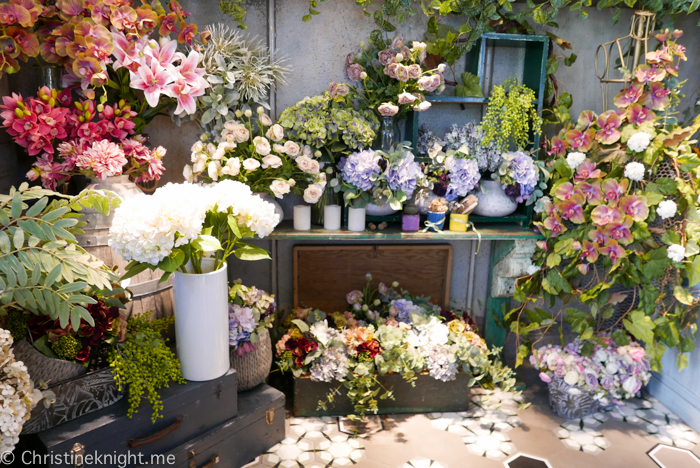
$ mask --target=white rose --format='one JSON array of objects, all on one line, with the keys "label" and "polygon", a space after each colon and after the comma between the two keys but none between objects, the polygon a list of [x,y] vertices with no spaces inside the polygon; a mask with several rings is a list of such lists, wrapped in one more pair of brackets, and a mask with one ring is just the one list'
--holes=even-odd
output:
[{"label": "white rose", "polygon": [[634,377],[630,377],[626,379],[622,386],[625,391],[630,394],[633,394],[639,384],[639,381]]},{"label": "white rose", "polygon": [[608,356],[606,352],[601,349],[596,352],[594,356],[594,359],[599,362],[605,362]]},{"label": "white rose", "polygon": [[651,139],[651,135],[645,132],[639,132],[631,136],[627,143],[629,149],[633,151],[638,153],[644,151],[649,146]]},{"label": "white rose", "polygon": [[270,142],[265,137],[258,136],[253,139],[253,143],[255,147],[256,152],[261,155],[265,156],[269,154],[271,150]]},{"label": "white rose", "polygon": [[224,127],[226,130],[233,131],[236,127],[237,125],[241,125],[237,122],[232,120],[228,120],[230,121],[225,122]]},{"label": "white rose", "polygon": [[564,381],[569,385],[573,385],[572,386],[577,384],[579,379],[579,374],[578,372],[574,370],[570,370],[564,377]]},{"label": "white rose", "polygon": [[575,169],[586,160],[586,154],[579,152],[572,152],[567,155],[566,159],[567,163],[571,169]]},{"label": "white rose", "polygon": [[209,155],[213,155],[216,150],[217,146],[212,143],[207,143],[206,146],[206,151]]},{"label": "white rose", "polygon": [[291,141],[288,141],[284,143],[284,152],[288,155],[293,158],[297,156],[301,153],[301,149],[300,145],[296,143]]},{"label": "white rose", "polygon": [[[305,145],[302,150],[302,153],[304,156],[311,157],[309,158],[313,157],[313,150],[310,145]],[[699,195],[699,199],[700,201],[700,197]]]},{"label": "white rose", "polygon": [[668,246],[667,251],[667,256],[675,262],[681,262],[686,256],[686,252],[685,248],[681,245],[677,244],[673,244]]},{"label": "white rose", "polygon": [[185,165],[183,169],[183,176],[187,182],[192,182],[194,178],[193,175],[193,171],[191,166],[189,165]]},{"label": "white rose", "polygon": [[[311,164],[311,168],[309,172],[311,174],[319,174],[320,170],[320,165],[318,161],[314,160],[312,160]],[[325,175],[326,174],[321,174],[324,178],[321,180],[325,180]]]},{"label": "white rose", "polygon": [[419,112],[422,112],[430,108],[431,107],[431,103],[428,101],[424,101],[419,104],[419,105],[413,108]]},{"label": "white rose", "polygon": [[276,198],[282,199],[284,195],[290,192],[290,185],[286,181],[282,180],[274,180],[270,186],[271,191],[272,191]]},{"label": "white rose", "polygon": [[208,164],[207,168],[208,174],[211,179],[215,181],[217,180],[219,176],[219,172],[221,169],[221,165],[220,161],[216,160],[217,161],[212,161]]},{"label": "white rose", "polygon": [[304,190],[303,198],[306,203],[313,204],[317,203],[323,193],[323,189],[319,186],[314,184],[315,185],[311,185]]},{"label": "white rose", "polygon": [[264,170],[265,169],[269,167],[272,168],[277,168],[281,166],[282,166],[282,159],[279,157],[275,155],[269,155],[264,157],[262,161],[263,162],[262,166]]},{"label": "white rose", "polygon": [[225,150],[220,144],[212,155],[212,158],[215,160],[220,160],[223,158],[225,151]]},{"label": "white rose", "polygon": [[272,125],[272,121],[270,117],[266,114],[261,114],[259,119],[261,124],[268,127]]},{"label": "white rose", "polygon": [[296,159],[296,162],[299,167],[302,171],[306,173],[310,173],[312,169],[313,165],[313,160],[307,156],[301,156]]},{"label": "white rose", "polygon": [[671,200],[665,200],[660,202],[658,206],[656,211],[659,216],[663,219],[667,219],[672,217],[676,215],[677,207],[676,203]]},{"label": "white rose", "polygon": [[322,321],[323,322],[319,321],[314,323],[310,328],[311,333],[321,344],[325,346],[329,343],[331,338],[330,334],[330,330],[326,319]]},{"label": "white rose", "polygon": [[625,167],[624,176],[634,181],[640,181],[644,179],[645,168],[643,164],[636,162],[629,162]]},{"label": "white rose", "polygon": [[440,73],[444,72],[446,68],[446,64],[445,63],[441,63],[437,68]]},{"label": "white rose", "polygon": [[274,152],[283,154],[285,153],[284,146],[277,143],[273,144],[273,150]]},{"label": "white rose", "polygon": [[574,387],[573,387],[569,389],[568,392],[571,395],[578,395],[582,393],[578,388]]},{"label": "white rose", "polygon": [[251,158],[247,158],[243,163],[243,167],[248,171],[253,171],[257,169],[261,166],[260,162],[255,159]]},{"label": "white rose", "polygon": [[235,158],[230,158],[226,161],[226,165],[221,169],[221,174],[229,175],[233,177],[237,176],[240,172],[240,158],[234,157]]},{"label": "white rose", "polygon": [[204,146],[203,142],[201,141],[196,141],[193,145],[191,149],[192,152],[200,152],[203,150]]},{"label": "white rose", "polygon": [[281,140],[284,136],[284,129],[278,124],[274,124],[267,130],[266,135],[270,140],[277,142]]},{"label": "white rose", "polygon": [[610,362],[606,365],[605,369],[607,373],[613,375],[617,373],[619,369],[617,362]]},{"label": "white rose", "polygon": [[248,141],[249,137],[250,137],[250,133],[246,127],[242,124],[235,124],[231,130],[234,136],[237,143],[242,143]]}]

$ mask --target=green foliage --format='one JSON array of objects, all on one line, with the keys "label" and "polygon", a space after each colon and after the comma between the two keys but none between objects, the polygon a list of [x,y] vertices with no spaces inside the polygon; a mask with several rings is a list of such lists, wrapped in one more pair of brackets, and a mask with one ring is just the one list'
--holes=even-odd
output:
[{"label": "green foliage", "polygon": [[462,84],[457,85],[454,90],[455,96],[464,97],[484,97],[480,84],[479,77],[468,72],[461,73]]},{"label": "green foliage", "polygon": [[228,15],[235,21],[239,23],[238,27],[241,29],[247,29],[247,26],[245,25],[246,9],[240,5],[245,3],[245,0],[221,0],[219,4],[219,8],[221,12]]},{"label": "green foliage", "polygon": [[94,321],[84,306],[96,302],[89,295],[101,290],[103,295],[115,294],[121,290],[113,290],[112,285],[118,278],[103,262],[88,253],[78,245],[75,236],[83,233],[82,209],[91,209],[105,215],[119,203],[119,199],[111,194],[93,190],[81,192],[78,196],[68,197],[36,187],[30,188],[25,182],[18,189],[12,188],[9,195],[0,195],[0,292],[0,314],[4,315],[11,309],[24,309],[36,314],[43,314],[59,320],[64,329],[70,322],[74,329],[78,329],[81,318],[93,325]]},{"label": "green foliage", "polygon": [[28,319],[28,315],[24,311],[15,309],[9,311],[5,328],[11,332],[14,341],[18,341],[28,336],[28,331],[27,327]]},{"label": "green foliage", "polygon": [[63,360],[72,361],[82,348],[82,344],[72,335],[65,335],[58,338],[57,340],[50,344],[52,351],[56,354],[58,358]]},{"label": "green foliage", "polygon": [[163,318],[149,322],[149,313],[130,318],[127,324],[128,330],[125,340],[117,346],[110,356],[110,366],[119,390],[128,386],[128,398],[130,406],[127,415],[131,418],[138,410],[143,398],[146,394],[152,409],[151,419],[153,423],[162,416],[161,412],[163,408],[162,400],[159,394],[160,389],[166,387],[171,383],[186,384],[181,374],[179,361],[167,345],[163,335],[174,322],[174,318]]},{"label": "green foliage", "polygon": [[542,120],[537,113],[534,91],[519,83],[516,78],[510,78],[501,85],[494,87],[490,97],[486,114],[481,124],[484,133],[483,144],[487,144],[492,141],[496,143],[502,151],[507,151],[512,147],[516,149],[524,149],[528,144],[531,131],[538,136],[541,132]]}]

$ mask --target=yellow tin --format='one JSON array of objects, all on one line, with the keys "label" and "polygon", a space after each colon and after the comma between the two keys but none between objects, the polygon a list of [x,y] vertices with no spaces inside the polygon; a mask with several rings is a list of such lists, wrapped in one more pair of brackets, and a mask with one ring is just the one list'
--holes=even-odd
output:
[{"label": "yellow tin", "polygon": [[468,218],[469,214],[464,214],[450,213],[450,219],[449,230],[456,232],[466,232],[467,230]]}]

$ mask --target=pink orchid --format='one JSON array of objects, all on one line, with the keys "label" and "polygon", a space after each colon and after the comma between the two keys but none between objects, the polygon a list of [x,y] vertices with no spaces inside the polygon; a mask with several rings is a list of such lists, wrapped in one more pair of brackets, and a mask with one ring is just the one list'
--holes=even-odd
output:
[{"label": "pink orchid", "polygon": [[593,111],[587,110],[581,113],[579,117],[576,129],[582,131],[588,130],[596,121],[596,115]]},{"label": "pink orchid", "polygon": [[562,218],[570,221],[576,224],[580,224],[586,221],[585,220],[582,204],[586,201],[580,194],[574,194],[570,199],[560,202],[558,206],[558,210],[561,214]]},{"label": "pink orchid", "polygon": [[156,107],[159,101],[160,95],[166,91],[167,87],[173,80],[172,74],[165,69],[160,67],[155,60],[151,65],[151,67],[141,66],[136,74],[132,73],[130,86],[135,89],[143,90],[148,104],[152,107]]},{"label": "pink orchid", "polygon": [[613,239],[624,245],[628,245],[633,241],[633,237],[630,228],[633,224],[632,219],[628,216],[626,216],[622,223],[617,223],[609,224],[604,227],[604,234]]},{"label": "pink orchid", "polygon": [[159,34],[164,37],[169,35],[176,30],[177,14],[173,12],[166,15],[162,17],[161,25],[159,30]]},{"label": "pink orchid", "polygon": [[557,186],[554,192],[555,197],[560,200],[569,200],[573,196],[574,192],[573,188],[573,184],[569,182],[565,182]]},{"label": "pink orchid", "polygon": [[595,181],[591,183],[585,182],[580,182],[576,184],[575,188],[574,188],[576,192],[580,192],[591,205],[597,205],[601,203],[603,199],[603,192],[600,187],[601,187],[600,181]]},{"label": "pink orchid", "polygon": [[176,42],[181,43],[185,43],[191,46],[194,39],[197,33],[198,29],[196,25],[194,24],[187,25],[183,20],[181,23],[181,30]]},{"label": "pink orchid", "polygon": [[566,150],[568,146],[567,142],[562,140],[556,136],[551,139],[551,148],[548,152],[549,156],[555,155],[560,156],[566,154]]},{"label": "pink orchid", "polygon": [[618,242],[614,240],[610,240],[606,246],[600,248],[600,253],[601,253],[607,256],[611,259],[613,264],[619,263],[620,259],[625,258],[626,252],[623,248],[619,246]]},{"label": "pink orchid", "polygon": [[628,88],[623,90],[614,98],[614,102],[616,106],[621,108],[625,108],[634,103],[637,102],[642,95],[643,89],[643,85],[640,83],[635,83]]},{"label": "pink orchid", "polygon": [[662,64],[672,63],[673,59],[668,47],[665,45],[657,50],[650,52],[646,53],[646,61],[653,64]]},{"label": "pink orchid", "polygon": [[589,265],[585,264],[579,264],[578,266],[577,264],[577,268],[582,275],[586,275],[589,273],[590,267]]},{"label": "pink orchid", "polygon": [[622,123],[622,120],[618,114],[614,111],[607,111],[599,116],[598,123],[600,129],[597,134],[596,137],[602,144],[609,145],[614,143],[619,140],[622,133],[618,130]]},{"label": "pink orchid", "polygon": [[137,14],[135,10],[129,6],[123,5],[112,9],[110,17],[111,24],[118,30],[129,29],[133,28],[134,24],[137,19]]},{"label": "pink orchid", "polygon": [[628,179],[624,179],[620,184],[616,179],[606,179],[602,185],[602,189],[604,193],[604,197],[606,201],[615,201],[622,197],[626,193],[629,183]]},{"label": "pink orchid", "polygon": [[591,213],[591,218],[594,225],[600,226],[604,226],[610,223],[619,223],[624,219],[624,215],[621,211],[616,208],[605,205],[598,205]]},{"label": "pink orchid", "polygon": [[24,27],[29,27],[33,24],[30,12],[22,6],[8,3],[0,4],[0,21],[5,27],[17,23]]},{"label": "pink orchid", "polygon": [[670,101],[668,97],[670,90],[666,90],[663,83],[654,82],[649,84],[649,91],[642,96],[641,103],[646,104],[651,104],[651,108],[654,110],[662,110],[668,105]]},{"label": "pink orchid", "polygon": [[593,129],[589,129],[583,132],[579,130],[573,129],[566,132],[565,137],[567,142],[571,148],[581,152],[586,152],[591,148],[593,140],[595,136],[595,132]]},{"label": "pink orchid", "polygon": [[565,226],[561,222],[560,218],[555,216],[548,217],[543,221],[543,226],[551,232],[552,237],[556,237],[559,234],[567,230]]},{"label": "pink orchid", "polygon": [[642,83],[662,81],[666,75],[666,71],[656,65],[652,66],[646,65],[641,65],[637,68],[635,76],[637,80]]},{"label": "pink orchid", "polygon": [[629,106],[627,110],[627,120],[631,123],[635,125],[639,125],[647,121],[651,121],[655,118],[655,114],[647,107],[636,103]]},{"label": "pink orchid", "polygon": [[637,222],[645,221],[649,213],[649,209],[645,198],[637,195],[627,195],[620,200],[619,207],[623,212],[633,220]]},{"label": "pink orchid", "polygon": [[587,240],[584,240],[583,243],[580,256],[585,258],[590,263],[594,263],[598,258],[598,245]]},{"label": "pink orchid", "polygon": [[607,236],[603,234],[602,227],[594,230],[589,231],[588,234],[589,239],[595,243],[599,246],[602,246],[606,244],[608,240],[609,240]]},{"label": "pink orchid", "polygon": [[584,162],[579,165],[576,169],[576,179],[598,179],[603,177],[604,173],[597,168],[596,164],[589,160],[585,160]]}]

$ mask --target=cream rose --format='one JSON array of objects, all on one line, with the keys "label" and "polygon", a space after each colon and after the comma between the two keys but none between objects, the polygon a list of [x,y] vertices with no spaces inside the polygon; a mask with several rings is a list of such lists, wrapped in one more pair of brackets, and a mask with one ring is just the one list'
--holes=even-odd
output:
[{"label": "cream rose", "polygon": [[282,199],[284,195],[290,192],[290,185],[286,181],[280,180],[276,180],[271,183],[270,188],[276,198]]},{"label": "cream rose", "polygon": [[260,162],[258,160],[251,158],[247,158],[243,163],[243,167],[248,171],[253,171],[257,169],[261,166]]},{"label": "cream rose", "polygon": [[231,130],[234,136],[237,143],[242,143],[249,140],[250,133],[246,127],[242,124],[236,124]]},{"label": "cream rose", "polygon": [[270,153],[271,149],[270,143],[267,138],[258,136],[253,139],[253,143],[255,147],[256,152],[264,157]]},{"label": "cream rose", "polygon": [[313,160],[307,156],[301,156],[297,158],[296,157],[296,162],[299,167],[302,171],[306,173],[310,173],[313,167]]},{"label": "cream rose", "polygon": [[261,114],[259,118],[261,124],[268,127],[272,125],[272,121],[270,117],[266,114]]},{"label": "cream rose", "polygon": [[303,198],[306,203],[313,204],[317,203],[321,196],[323,192],[323,188],[314,184],[307,187],[304,191]]},{"label": "cream rose", "polygon": [[267,130],[266,134],[267,138],[268,138],[273,141],[276,142],[280,141],[284,136],[284,129],[278,124],[274,124]]},{"label": "cream rose", "polygon": [[395,105],[391,103],[383,103],[377,109],[379,113],[383,116],[393,116],[397,114],[399,110],[398,106]]},{"label": "cream rose", "polygon": [[267,155],[262,160],[263,164],[262,165],[263,169],[265,169],[269,167],[272,168],[277,168],[281,166],[282,166],[282,159],[279,157],[275,155]]},{"label": "cream rose", "polygon": [[218,160],[216,161],[211,161],[208,165],[207,167],[208,175],[211,179],[215,181],[218,180],[219,174],[220,169],[221,171],[221,164]]},{"label": "cream rose", "polygon": [[235,158],[230,158],[226,161],[226,165],[221,169],[221,174],[230,176],[235,177],[240,173],[240,158],[234,157]]},{"label": "cream rose", "polygon": [[292,141],[288,141],[284,143],[284,152],[291,157],[295,157],[299,155],[301,151],[300,145]]},{"label": "cream rose", "polygon": [[276,143],[272,146],[274,152],[284,154],[285,152],[284,146],[280,144]]}]

